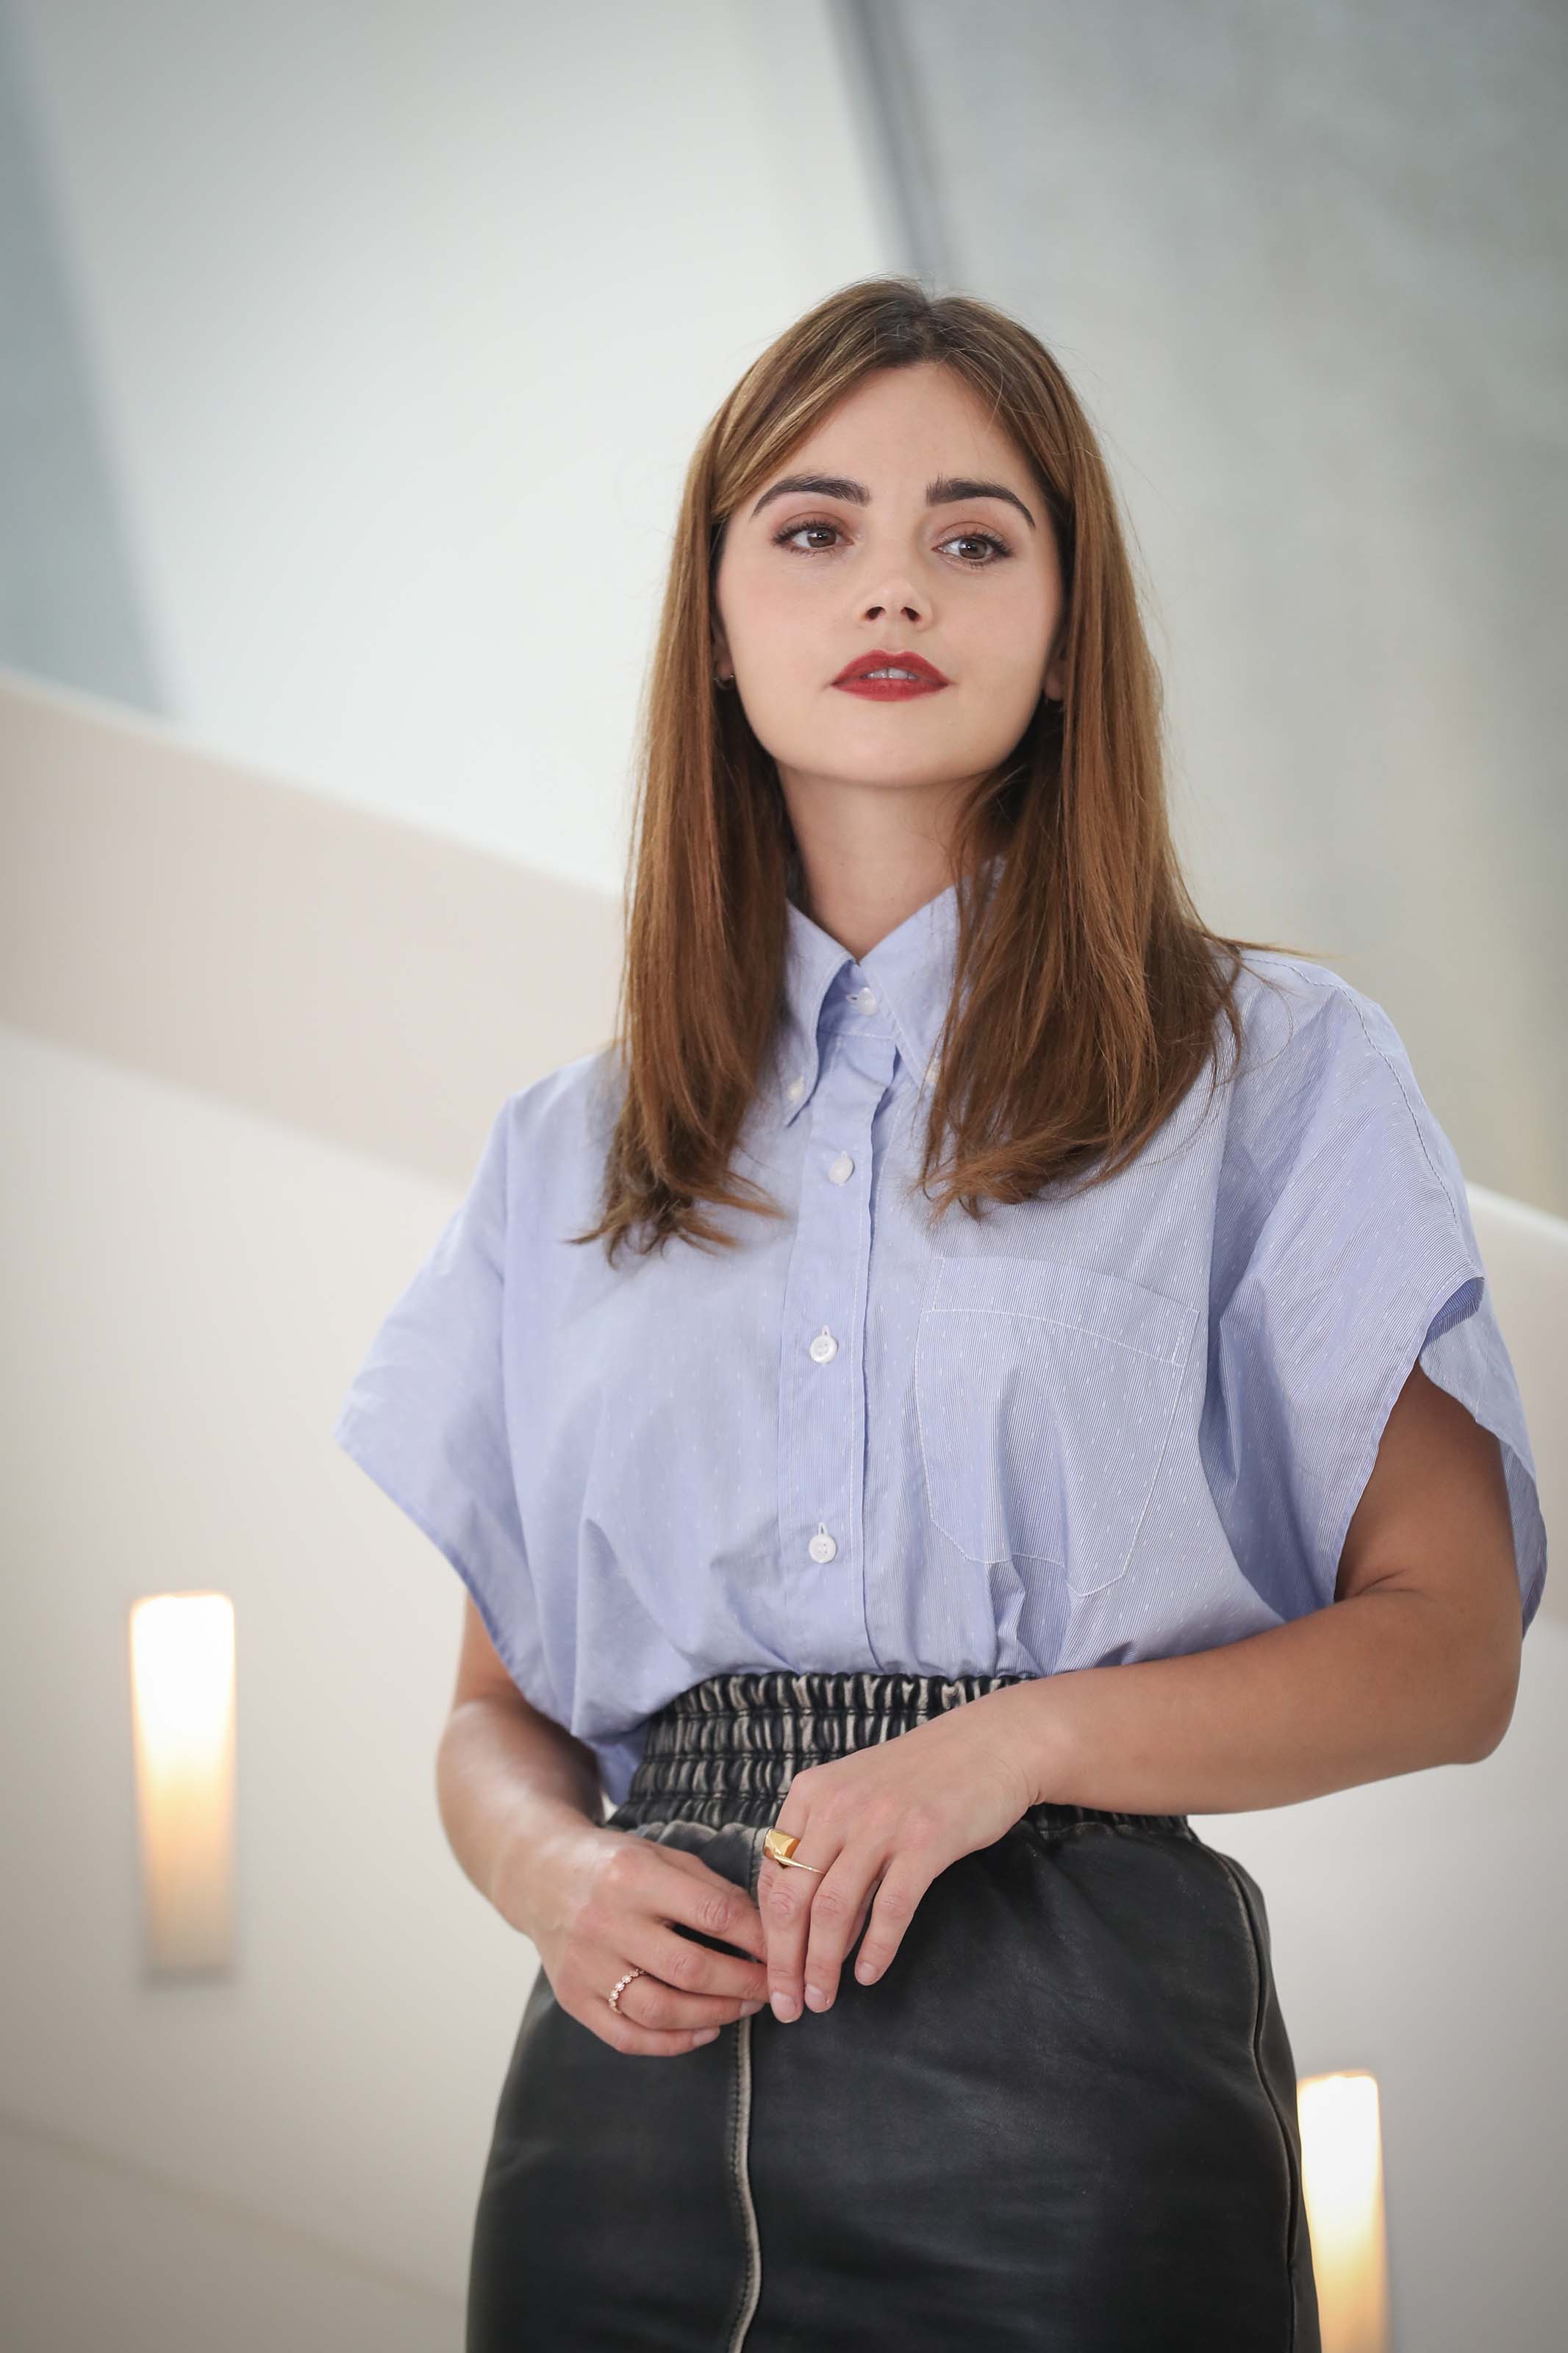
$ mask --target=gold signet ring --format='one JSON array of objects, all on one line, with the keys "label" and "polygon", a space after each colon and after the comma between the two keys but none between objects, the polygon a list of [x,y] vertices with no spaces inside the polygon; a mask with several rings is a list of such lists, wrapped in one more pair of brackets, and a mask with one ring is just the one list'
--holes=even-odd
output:
[{"label": "gold signet ring", "polygon": [[821,1876],[822,1868],[794,1861],[794,1852],[799,1842],[798,1836],[783,1832],[774,1828],[770,1828],[764,1832],[763,1846],[768,1855],[780,1863],[791,1867],[805,1869]]}]

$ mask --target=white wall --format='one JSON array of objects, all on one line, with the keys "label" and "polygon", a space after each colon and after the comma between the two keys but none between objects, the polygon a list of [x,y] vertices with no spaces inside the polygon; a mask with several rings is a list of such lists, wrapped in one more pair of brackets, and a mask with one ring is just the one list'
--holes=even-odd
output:
[{"label": "white wall", "polygon": [[[363,1342],[457,1194],[173,1082],[0,1030],[0,1088],[27,1109],[28,1146],[13,1166],[2,1241],[8,1324],[30,1335],[4,1367],[7,1553],[0,1644],[0,1766],[12,1800],[0,1812],[0,2074],[3,2078],[0,2339],[16,2353],[179,2353],[224,2345],[247,2353],[456,2347],[468,2235],[497,2093],[534,1958],[462,1877],[435,1811],[433,1759],[457,1659],[461,1596],[326,1436]],[[238,1963],[232,1980],[191,1986],[142,1980],[125,1611],[142,1591],[216,1587],[237,1608]]]},{"label": "white wall", "polygon": [[872,189],[852,128],[824,0],[776,10],[757,0],[590,0],[561,9],[500,0],[274,0],[265,7],[177,0],[14,0],[155,659],[172,716],[211,749],[573,877],[618,888],[625,857],[628,748],[682,472],[700,427],[757,351],[829,286],[888,264]]},{"label": "white wall", "polygon": [[897,53],[950,271],[1023,315],[1058,355],[1100,429],[1133,528],[1169,702],[1176,820],[1208,919],[1235,933],[1303,944],[1388,1007],[1470,1179],[1568,1216],[1568,1068],[1559,1028],[1568,981],[1568,754],[1557,675],[1568,570],[1568,10],[1529,0],[1317,0],[1275,8],[1243,0],[1121,0],[1112,7],[1019,0],[965,9],[943,0],[864,0]]}]

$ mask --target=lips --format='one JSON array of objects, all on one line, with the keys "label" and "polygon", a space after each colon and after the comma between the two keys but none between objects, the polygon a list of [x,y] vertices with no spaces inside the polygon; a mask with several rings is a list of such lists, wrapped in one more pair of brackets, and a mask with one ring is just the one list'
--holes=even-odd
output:
[{"label": "lips", "polygon": [[834,686],[875,699],[904,699],[914,694],[933,692],[951,683],[942,672],[917,653],[873,649],[847,665],[833,681]]}]

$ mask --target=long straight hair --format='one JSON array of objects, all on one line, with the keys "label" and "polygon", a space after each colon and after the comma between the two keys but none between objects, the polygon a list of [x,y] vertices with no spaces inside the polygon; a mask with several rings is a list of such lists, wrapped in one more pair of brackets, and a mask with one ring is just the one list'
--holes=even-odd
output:
[{"label": "long straight hair", "polygon": [[[1144,631],[1112,484],[1089,421],[1056,360],[1024,325],[978,298],[930,294],[912,278],[878,276],[839,289],[788,328],[749,368],[704,428],[686,474],[660,621],[639,719],[622,977],[612,1056],[620,1097],[606,1154],[599,1222],[573,1240],[649,1249],[677,1235],[700,1245],[734,1246],[702,1205],[784,1216],[777,1203],[730,1165],[764,1070],[784,999],[789,891],[798,855],[775,765],[713,672],[716,575],[728,520],[843,398],[875,372],[937,361],[974,389],[1030,463],[1056,536],[1065,592],[1064,700],[1040,702],[1022,739],[958,810],[951,847],[957,915],[953,976],[917,1183],[939,1218],[956,1200],[971,1217],[1080,1176],[1104,1183],[1136,1156],[1214,1054],[1222,1013],[1240,1050],[1235,986],[1241,951],[1272,944],[1224,938],[1202,924],[1181,876],[1166,811],[1161,682]],[[994,858],[994,888],[976,886]]]}]

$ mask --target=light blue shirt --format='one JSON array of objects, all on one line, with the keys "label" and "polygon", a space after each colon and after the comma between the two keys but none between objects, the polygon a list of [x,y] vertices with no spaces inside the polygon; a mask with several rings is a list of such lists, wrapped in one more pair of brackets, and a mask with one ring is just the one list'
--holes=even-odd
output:
[{"label": "light blue shirt", "polygon": [[331,1434],[457,1568],[521,1693],[595,1750],[611,1804],[626,1797],[649,1715],[707,1674],[772,1668],[1037,1674],[1224,1645],[1331,1603],[1344,1536],[1394,1403],[1415,1360],[1501,1441],[1525,1624],[1539,1604],[1547,1551],[1516,1377],[1492,1309],[1458,1162],[1383,1008],[1321,965],[1253,950],[1238,983],[1245,1041],[1239,1069],[1222,1018],[1220,1089],[1200,1077],[1132,1166],[1080,1197],[990,1206],[978,1225],[955,1207],[932,1234],[914,1180],[934,1050],[952,984],[957,902],[949,887],[858,959],[790,903],[786,1009],[734,1164],[782,1204],[784,1219],[722,1212],[741,1248],[710,1253],[677,1241],[646,1257],[565,1240],[595,1221],[614,1102],[610,1049],[576,1059],[508,1097],[492,1124],[469,1188],[371,1343]]}]

